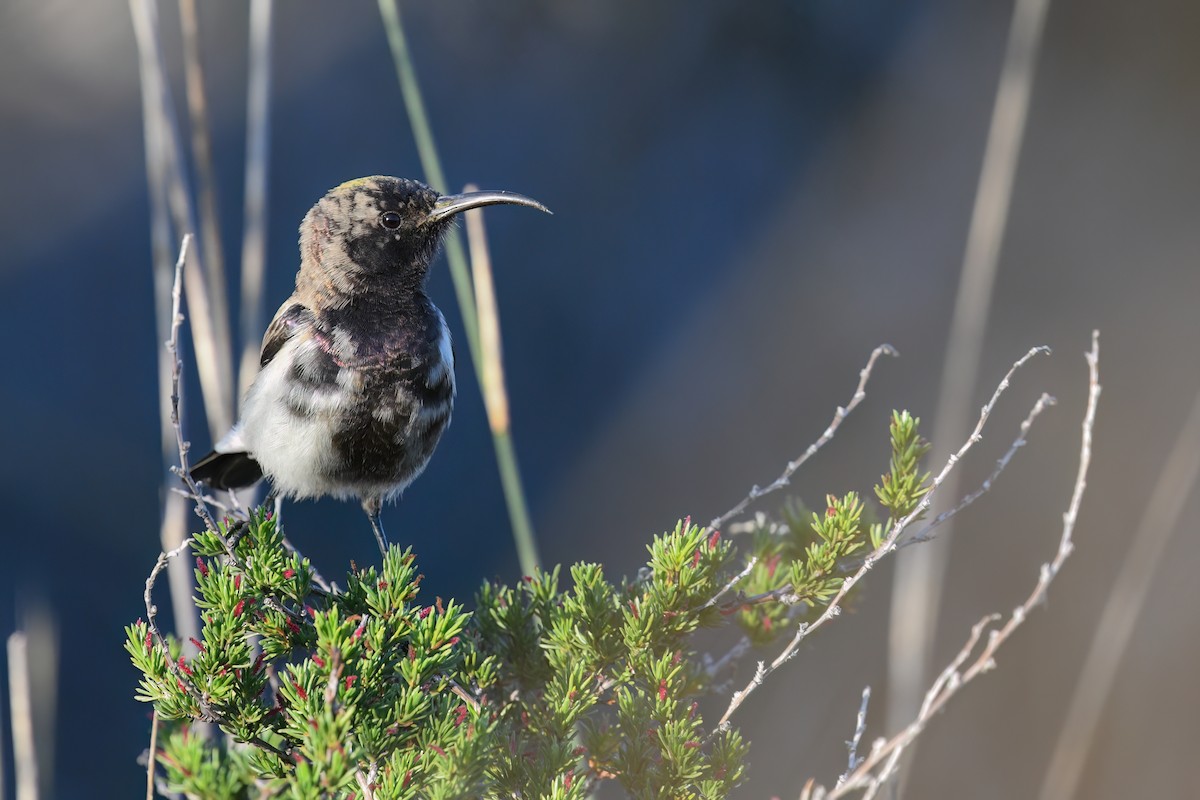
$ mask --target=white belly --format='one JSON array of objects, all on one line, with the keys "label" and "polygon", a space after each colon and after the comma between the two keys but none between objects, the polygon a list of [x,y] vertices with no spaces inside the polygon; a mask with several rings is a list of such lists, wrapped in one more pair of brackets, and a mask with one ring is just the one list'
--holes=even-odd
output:
[{"label": "white belly", "polygon": [[[299,384],[289,378],[294,364],[317,352],[317,345],[310,339],[294,339],[285,345],[271,362],[260,372],[246,397],[241,416],[241,438],[246,450],[260,465],[281,495],[294,497],[345,496],[347,491],[333,482],[327,477],[337,473],[332,438],[334,431],[333,417],[346,399],[346,385],[315,390],[311,385]],[[353,380],[354,372],[342,370],[347,380]]]}]

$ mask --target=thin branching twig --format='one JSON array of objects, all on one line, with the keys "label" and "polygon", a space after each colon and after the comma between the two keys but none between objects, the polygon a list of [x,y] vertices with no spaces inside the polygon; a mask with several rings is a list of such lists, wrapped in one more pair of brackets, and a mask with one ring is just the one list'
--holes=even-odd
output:
[{"label": "thin branching twig", "polygon": [[1053,396],[1043,393],[1021,424],[1018,435],[1009,448],[997,462],[993,470],[976,490],[964,496],[957,505],[944,511],[919,530],[897,542],[897,548],[902,549],[911,545],[928,541],[934,538],[936,529],[944,523],[961,512],[989,491],[1019,449],[1027,444],[1027,435],[1037,417],[1049,406],[1055,405],[1057,401]]},{"label": "thin branching twig", "polygon": [[[500,475],[520,564],[524,574],[533,575],[539,567],[540,560],[535,536],[524,492],[512,436],[508,397],[504,374],[498,309],[482,209],[465,212],[473,283],[479,318],[479,325],[482,390]],[[474,191],[478,188],[468,184],[464,191]]]},{"label": "thin branching twig", "polygon": [[[186,552],[193,540],[189,536],[177,549],[161,552],[146,580],[143,599],[145,605],[147,626],[154,645],[162,651],[167,668],[176,680],[178,686],[184,689],[196,704],[200,719],[206,722],[228,726],[219,709],[206,699],[185,677],[178,663],[172,656],[169,644],[157,625],[157,616],[158,610],[152,599],[153,589],[159,575],[168,564]],[[248,743],[270,751],[283,758],[289,757],[286,752],[259,737],[252,737]]]},{"label": "thin branching twig", "polygon": [[859,710],[856,717],[855,729],[851,739],[847,741],[848,758],[847,763],[847,770],[839,777],[837,785],[842,785],[853,771],[857,769],[864,759],[858,756],[858,749],[865,731],[867,714],[871,691],[870,687],[866,686],[863,690]]},{"label": "thin branching twig", "polygon": [[[177,183],[172,178],[169,122],[164,111],[170,104],[157,37],[157,6],[146,0],[130,0],[130,9],[137,44],[143,112],[145,162],[150,199],[151,235],[156,326],[159,343],[170,336],[171,318],[170,314],[174,256],[172,225],[171,198],[179,193],[170,188]],[[186,641],[199,636],[198,617],[191,604],[194,587],[194,577],[185,564],[173,564],[170,571],[170,588],[178,632]],[[170,355],[164,348],[158,348],[158,366],[160,413],[160,431],[164,468],[168,473],[174,462],[176,446],[170,419],[171,368]],[[186,537],[187,519],[187,504],[177,497],[168,494],[165,499],[160,528],[160,543],[163,550],[174,549]]]},{"label": "thin branching twig", "polygon": [[1041,353],[1049,353],[1049,348],[1036,346],[1015,362],[998,385],[989,401],[982,409],[975,428],[956,453],[951,455],[942,469],[934,479],[928,492],[910,514],[896,522],[880,546],[870,554],[856,571],[844,580],[839,590],[818,618],[811,623],[802,623],[792,638],[777,657],[766,667],[761,661],[753,679],[743,690],[734,693],[726,710],[718,724],[719,729],[727,728],[731,716],[752,692],[760,686],[765,678],[797,654],[801,642],[840,613],[842,600],[846,595],[881,558],[894,551],[897,538],[913,521],[924,514],[947,476],[962,458],[981,438],[982,430],[998,400],[1008,387],[1012,375],[1033,357]]},{"label": "thin branching twig", "polygon": [[1153,577],[1173,535],[1181,529],[1180,520],[1200,475],[1200,396],[1199,392],[1155,484],[1137,529],[1129,542],[1128,553],[1120,562],[1118,574],[1106,592],[1107,597],[1072,695],[1066,715],[1038,795],[1043,800],[1074,798],[1101,715],[1106,706],[1123,655],[1127,654],[1149,591],[1154,587]]},{"label": "thin branching twig", "polygon": [[914,720],[891,739],[877,741],[864,761],[829,793],[813,792],[811,798],[830,800],[848,795],[852,792],[862,792],[863,800],[869,800],[894,776],[905,750],[916,740],[931,719],[966,685],[995,666],[995,654],[1044,599],[1050,585],[1074,549],[1073,536],[1089,470],[1096,410],[1101,390],[1098,366],[1099,351],[1098,332],[1093,332],[1092,345],[1086,356],[1089,369],[1089,390],[1086,410],[1082,421],[1079,465],[1069,505],[1063,517],[1058,547],[1052,560],[1042,565],[1036,584],[1024,601],[1014,609],[1002,626],[993,628],[1003,617],[998,614],[988,615],[975,624],[964,645],[929,688]]},{"label": "thin branching twig", "polygon": [[219,534],[219,529],[206,503],[202,500],[203,494],[190,474],[188,453],[191,445],[185,438],[180,417],[180,390],[182,370],[182,361],[179,351],[179,333],[184,317],[181,309],[184,271],[191,234],[187,234],[183,238],[175,270],[175,278],[172,289],[172,306],[170,334],[166,347],[171,359],[170,419],[177,445],[179,464],[171,470],[184,482],[189,494],[198,499],[194,506],[197,514],[204,522],[208,530]]},{"label": "thin branching twig", "polygon": [[838,407],[831,423],[817,440],[811,444],[801,456],[787,464],[781,475],[765,487],[753,486],[745,498],[723,514],[713,519],[708,526],[708,530],[717,530],[742,513],[754,501],[788,485],[792,475],[827,443],[832,439],[842,422],[862,401],[866,397],[865,388],[875,364],[879,357],[883,355],[898,357],[899,353],[891,345],[883,344],[874,349],[865,366],[860,372],[859,382],[849,403],[844,407]]},{"label": "thin branching twig", "polygon": [[740,572],[736,574],[701,607],[702,610],[716,605],[721,598],[728,593],[743,579],[751,572],[758,562],[758,556],[752,556],[747,562],[745,566]]},{"label": "thin branching twig", "polygon": [[[935,445],[959,441],[968,427],[994,287],[1029,110],[1037,58],[1049,0],[1016,0],[976,191],[942,371],[933,434]],[[886,715],[891,726],[911,717],[928,672],[949,547],[949,538],[911,552],[898,559],[890,609]],[[958,474],[950,475],[942,500],[951,501],[959,495]]]},{"label": "thin branching twig", "polygon": [[[941,523],[964,510],[990,490],[1002,472],[1007,468],[1016,452],[1026,444],[1028,434],[1036,420],[1045,409],[1056,402],[1052,396],[1043,393],[1021,424],[1016,438],[1002,457],[998,459],[995,468],[977,489],[963,498],[954,508],[947,510],[911,536],[902,536],[895,544],[897,550],[931,539],[935,536]],[[721,607],[722,613],[728,615],[748,606],[769,601],[796,602],[791,583],[773,590],[752,596],[740,596]],[[752,643],[744,635],[732,648],[718,659],[707,657],[706,670],[713,679],[733,665],[751,649]],[[767,524],[765,515],[759,514],[754,521],[746,523],[741,527],[737,524],[729,526],[729,532],[737,534],[752,532]],[[865,557],[848,560],[838,565],[841,572],[853,572],[862,566]],[[718,599],[743,578],[756,560],[752,558],[748,567],[731,581],[729,585],[713,599]],[[791,611],[792,616],[802,613],[807,606],[797,605]]]}]

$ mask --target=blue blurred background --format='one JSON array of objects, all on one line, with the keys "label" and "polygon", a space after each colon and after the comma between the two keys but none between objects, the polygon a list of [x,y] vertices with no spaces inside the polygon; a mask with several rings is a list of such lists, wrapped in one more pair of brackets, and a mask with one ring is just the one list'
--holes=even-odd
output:
[{"label": "blue blurred background", "polygon": [[[846,403],[870,348],[888,340],[904,357],[879,366],[867,401],[792,488],[813,502],[827,491],[866,490],[886,464],[886,415],[895,406],[931,418],[968,223],[1011,10],[1008,2],[817,0],[599,2],[447,0],[404,4],[407,28],[450,184],[516,190],[547,203],[555,217],[502,209],[488,214],[518,452],[545,561],[603,560],[612,575],[636,571],[649,538],[687,514],[707,520],[776,473],[824,429],[835,405]],[[1041,390],[1060,398],[996,489],[959,522],[934,663],[946,661],[979,615],[1018,603],[1051,553],[1074,473],[1087,377],[1082,356],[1092,327],[1102,329],[1104,391],[1094,466],[1074,556],[1042,610],[1000,656],[999,668],[933,723],[908,785],[913,796],[1027,797],[1036,790],[1106,592],[1200,381],[1196,346],[1200,333],[1199,6],[1188,0],[1052,3],[980,370],[980,403],[1012,360],[1036,343],[1057,351],[1022,373],[965,471],[964,487],[984,477]],[[137,60],[128,6],[117,0],[3,0],[0,18],[0,340],[8,343],[0,392],[0,632],[9,633],[32,608],[53,612],[61,644],[53,785],[57,798],[129,797],[142,788],[147,709],[131,700],[136,677],[121,649],[121,626],[142,614],[141,586],[156,554],[162,492],[149,222]],[[365,174],[421,175],[375,3],[276,3],[268,235],[270,310],[291,290],[299,218],[329,186]],[[1090,797],[1194,796],[1199,634],[1194,587],[1200,544],[1190,521],[1172,544],[1102,720],[1080,794]],[[854,611],[818,637],[742,711],[741,725],[753,743],[746,797],[795,796],[809,775],[830,783],[841,770],[861,686],[883,684],[890,566],[874,572]],[[470,596],[482,577],[519,578],[482,403],[461,347],[456,418],[427,472],[384,517],[393,536],[416,545],[430,595]],[[237,264],[242,213],[247,19],[242,2],[203,2],[199,11],[227,263]],[[327,500],[288,507],[289,535],[328,575],[376,553],[358,507]],[[163,41],[182,108],[178,15],[172,2],[161,6]],[[448,272],[439,269],[431,290],[462,340]],[[189,392],[190,438],[207,446],[198,392]],[[1193,493],[1184,520],[1200,513]]]}]

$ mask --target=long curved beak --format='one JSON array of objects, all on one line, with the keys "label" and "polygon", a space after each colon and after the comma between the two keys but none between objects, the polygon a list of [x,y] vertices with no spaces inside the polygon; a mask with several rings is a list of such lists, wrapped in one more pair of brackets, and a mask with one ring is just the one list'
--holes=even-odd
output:
[{"label": "long curved beak", "polygon": [[433,209],[427,216],[427,222],[434,222],[474,208],[499,204],[509,204],[526,206],[551,214],[550,210],[541,203],[528,197],[513,192],[501,191],[475,191],[452,195],[444,195],[438,198]]}]

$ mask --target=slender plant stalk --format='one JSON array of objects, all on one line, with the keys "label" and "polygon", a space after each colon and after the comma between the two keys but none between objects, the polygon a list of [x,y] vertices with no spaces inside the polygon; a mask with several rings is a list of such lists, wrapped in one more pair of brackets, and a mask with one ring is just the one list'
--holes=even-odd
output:
[{"label": "slender plant stalk", "polygon": [[157,707],[152,712],[152,720],[147,760],[146,800],[154,800],[155,783],[154,781],[157,747],[157,736],[159,724],[159,718],[157,714]]},{"label": "slender plant stalk", "polygon": [[[173,251],[169,133],[163,111],[167,91],[157,38],[157,17],[155,5],[147,0],[130,0],[130,9],[138,48],[143,109],[144,145],[151,214],[151,236],[157,337],[160,344],[168,340],[171,327],[172,289],[175,260]],[[198,613],[193,604],[194,577],[188,564],[178,559],[169,567],[169,582],[176,626],[182,640],[199,637]],[[164,486],[173,480],[168,468],[175,463],[175,439],[171,421],[171,390],[172,360],[164,347],[159,349],[158,362],[161,431],[164,465]],[[187,504],[168,492],[165,499],[160,534],[163,550],[174,550],[183,540],[187,523]],[[198,342],[202,339],[193,327]]]},{"label": "slender plant stalk", "polygon": [[259,369],[259,338],[265,328],[265,276],[267,193],[269,159],[270,121],[269,99],[271,83],[270,65],[272,46],[272,0],[251,0],[250,9],[247,110],[246,167],[244,194],[244,227],[241,257],[241,308],[240,329],[242,344],[238,383],[240,396],[248,389]]},{"label": "slender plant stalk", "polygon": [[[448,188],[403,28],[397,0],[379,0],[380,9],[397,73],[404,102],[427,183],[440,193],[448,193]],[[483,381],[479,347],[478,319],[471,287],[471,278],[461,237],[457,230],[452,229],[446,237],[444,247],[463,321],[473,366],[481,385]]]},{"label": "slender plant stalk", "polygon": [[16,786],[16,800],[38,800],[38,769],[33,722],[33,701],[29,666],[28,639],[24,632],[10,634],[7,640],[10,709]]},{"label": "slender plant stalk", "polygon": [[[197,193],[195,210],[197,215],[199,239],[197,263],[203,264],[202,276],[207,290],[213,347],[216,352],[224,354],[232,353],[232,342],[230,316],[216,194],[216,184],[212,153],[209,117],[204,75],[200,54],[199,32],[195,0],[179,0],[186,99],[188,110],[191,153],[195,171]],[[223,415],[233,417],[235,389],[231,358],[220,358],[214,366],[219,384],[212,393],[223,407]],[[215,437],[225,433],[221,430],[212,432]]]},{"label": "slender plant stalk", "polygon": [[[504,374],[498,309],[482,210],[467,211],[466,221],[474,290],[479,318],[482,389],[490,427],[493,436],[498,467],[507,503],[513,535],[522,569],[526,575],[532,575],[539,565],[537,546],[525,499],[512,437],[508,398]],[[472,191],[478,188],[469,184],[465,190]]]},{"label": "slender plant stalk", "polygon": [[1137,530],[1130,541],[1126,557],[1121,559],[1118,574],[1106,591],[1107,598],[1074,688],[1070,704],[1039,792],[1040,800],[1068,800],[1075,796],[1123,657],[1138,626],[1148,593],[1155,586],[1154,578],[1172,536],[1182,532],[1180,521],[1200,479],[1200,397],[1198,393],[1155,484]]},{"label": "slender plant stalk", "polygon": [[[411,127],[427,182],[438,192],[447,193],[447,185],[406,38],[396,0],[379,0],[379,5]],[[471,360],[486,402],[488,394],[488,364],[499,365],[498,322],[496,328],[497,344],[491,357],[480,343],[480,319],[472,284],[472,277],[460,235],[453,229],[445,240],[445,249],[466,335]],[[492,425],[493,442],[520,562],[526,574],[532,574],[538,563],[536,540],[530,522],[506,413],[502,429]],[[500,393],[504,394],[501,370]],[[479,257],[486,258],[485,248]]]}]

